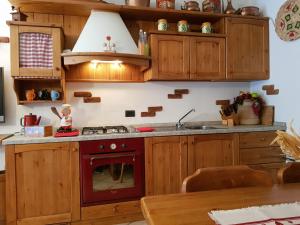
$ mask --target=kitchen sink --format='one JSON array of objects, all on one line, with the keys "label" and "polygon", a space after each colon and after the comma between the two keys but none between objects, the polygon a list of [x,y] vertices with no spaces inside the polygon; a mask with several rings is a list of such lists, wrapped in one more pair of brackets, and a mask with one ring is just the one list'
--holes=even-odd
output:
[{"label": "kitchen sink", "polygon": [[185,129],[200,130],[207,130],[214,129],[218,129],[217,127],[202,125],[193,125],[191,126],[185,126]]}]

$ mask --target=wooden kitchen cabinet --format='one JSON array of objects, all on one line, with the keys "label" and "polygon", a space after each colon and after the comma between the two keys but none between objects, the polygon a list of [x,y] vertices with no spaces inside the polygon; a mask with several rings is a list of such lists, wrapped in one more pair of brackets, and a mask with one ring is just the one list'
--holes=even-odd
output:
[{"label": "wooden kitchen cabinet", "polygon": [[225,38],[211,37],[191,37],[190,40],[190,80],[225,80]]},{"label": "wooden kitchen cabinet", "polygon": [[79,151],[78,143],[72,142],[66,142],[64,143],[30,144],[26,145],[6,145],[6,215],[7,225],[26,225],[39,224],[37,225],[62,223],[80,220],[80,194],[79,171]]},{"label": "wooden kitchen cabinet", "polygon": [[9,22],[11,34],[10,38],[11,44],[11,75],[14,77],[49,77],[60,78],[62,75],[62,70],[61,55],[63,47],[63,35],[62,28],[49,25],[20,22]]},{"label": "wooden kitchen cabinet", "polygon": [[151,50],[152,63],[151,74],[151,80],[189,80],[189,37],[184,36],[168,35],[160,35],[154,34],[150,36]]},{"label": "wooden kitchen cabinet", "polygon": [[146,195],[168,194],[172,193],[176,193],[180,192],[183,179],[187,176],[187,155],[188,143],[187,136],[171,136],[169,137],[159,137],[145,138],[145,165],[146,187]]},{"label": "wooden kitchen cabinet", "polygon": [[223,166],[238,165],[238,134],[208,134],[206,135],[197,135],[188,137],[188,173],[189,175],[193,174],[196,170],[200,168],[211,167],[218,167]]},{"label": "wooden kitchen cabinet", "polygon": [[179,35],[174,35],[152,34],[151,37],[151,46],[152,66],[145,76],[146,80],[221,80],[225,80],[225,37],[214,37]]},{"label": "wooden kitchen cabinet", "polygon": [[231,18],[226,18],[226,24],[227,44],[226,48],[227,54],[227,80],[264,80],[269,78],[269,25],[268,20],[262,19],[257,19],[235,18],[229,17]]},{"label": "wooden kitchen cabinet", "polygon": [[5,219],[5,173],[2,171],[0,171],[0,224],[6,224],[4,223]]},{"label": "wooden kitchen cabinet", "polygon": [[270,146],[270,144],[276,136],[276,132],[257,132],[241,133],[239,136],[240,150],[240,164],[244,164],[248,165],[253,168],[263,170],[269,172],[272,176],[274,182],[277,183],[277,172],[279,168],[283,166],[285,162],[285,158],[283,157],[282,152],[280,148],[277,144]]}]

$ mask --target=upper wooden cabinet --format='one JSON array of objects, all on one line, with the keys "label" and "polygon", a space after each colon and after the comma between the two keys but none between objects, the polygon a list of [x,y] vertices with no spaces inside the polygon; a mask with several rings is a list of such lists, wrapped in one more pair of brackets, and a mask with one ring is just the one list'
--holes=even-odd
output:
[{"label": "upper wooden cabinet", "polygon": [[161,137],[145,138],[145,155],[146,195],[168,194],[172,193],[176,193],[180,192],[183,180],[187,175],[187,136],[174,136],[170,137]]},{"label": "upper wooden cabinet", "polygon": [[11,75],[14,77],[36,77],[59,78],[62,76],[63,70],[62,72],[61,54],[63,47],[63,34],[61,28],[57,27],[31,23],[21,22],[9,22],[11,33]]},{"label": "upper wooden cabinet", "polygon": [[226,18],[227,50],[227,80],[263,80],[269,78],[269,24],[267,20],[254,19],[234,18]]},{"label": "upper wooden cabinet", "polygon": [[151,35],[151,50],[152,62],[151,75],[150,80],[189,80],[189,37],[184,36],[166,35]]},{"label": "upper wooden cabinet", "polygon": [[225,38],[221,37],[201,37],[182,35],[174,35],[152,34],[151,37],[151,46],[152,66],[145,76],[146,80],[220,80],[225,79]]},{"label": "upper wooden cabinet", "polygon": [[64,143],[32,144],[28,145],[12,145],[6,146],[6,219],[8,225],[51,224],[75,221],[80,219],[80,195],[79,172],[79,148],[77,143],[70,143],[66,142]]},{"label": "upper wooden cabinet", "polygon": [[197,135],[188,137],[188,174],[190,175],[194,173],[197,169],[206,167],[227,166],[234,165],[238,164],[238,134],[217,134],[213,135]]},{"label": "upper wooden cabinet", "polygon": [[190,80],[225,80],[225,38],[209,37],[191,37],[190,40]]}]

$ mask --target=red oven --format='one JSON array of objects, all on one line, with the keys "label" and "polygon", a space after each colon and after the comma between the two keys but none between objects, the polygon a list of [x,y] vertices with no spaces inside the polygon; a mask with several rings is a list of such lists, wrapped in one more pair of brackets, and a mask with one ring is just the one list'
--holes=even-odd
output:
[{"label": "red oven", "polygon": [[137,199],[143,196],[145,191],[144,176],[144,142],[143,138],[135,138],[131,139],[118,139],[106,140],[88,141],[80,142],[81,179],[81,205],[84,206]]}]

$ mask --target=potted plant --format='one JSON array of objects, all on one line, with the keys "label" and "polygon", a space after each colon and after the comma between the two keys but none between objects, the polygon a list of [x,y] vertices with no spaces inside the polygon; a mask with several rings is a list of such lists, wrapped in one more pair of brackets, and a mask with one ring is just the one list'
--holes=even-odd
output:
[{"label": "potted plant", "polygon": [[265,103],[263,99],[258,93],[254,92],[250,93],[251,92],[241,92],[240,95],[235,98],[234,99],[233,106],[238,116],[240,125],[241,124],[248,125],[252,125],[259,124],[260,122],[260,117]]}]

